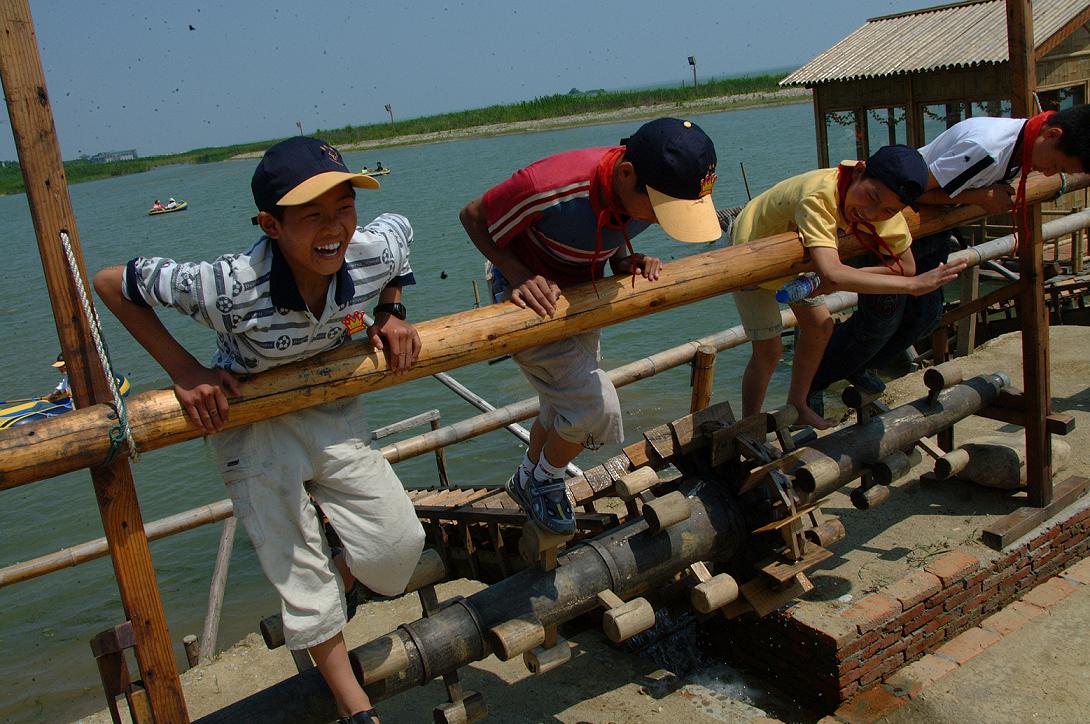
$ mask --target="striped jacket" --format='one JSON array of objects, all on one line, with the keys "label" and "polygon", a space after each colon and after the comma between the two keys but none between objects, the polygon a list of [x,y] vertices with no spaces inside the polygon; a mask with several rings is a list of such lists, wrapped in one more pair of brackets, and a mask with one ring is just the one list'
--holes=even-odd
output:
[{"label": "striped jacket", "polygon": [[406,217],[387,212],[354,232],[343,263],[328,291],[322,317],[316,318],[307,308],[295,284],[290,268],[273,241],[263,235],[247,253],[222,256],[210,262],[180,262],[160,257],[138,257],[127,263],[123,280],[123,293],[129,301],[146,306],[171,307],[218,332],[217,347],[211,365],[241,374],[255,373],[312,356],[340,345],[349,334],[350,324],[373,306],[380,292],[387,286],[401,286],[416,283],[408,260],[413,231]]}]

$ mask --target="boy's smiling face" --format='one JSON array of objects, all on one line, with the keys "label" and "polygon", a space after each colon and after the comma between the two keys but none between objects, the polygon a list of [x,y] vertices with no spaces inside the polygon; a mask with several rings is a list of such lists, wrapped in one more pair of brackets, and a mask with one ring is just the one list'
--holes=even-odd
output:
[{"label": "boy's smiling face", "polygon": [[264,232],[276,241],[300,288],[328,280],[340,269],[350,240],[357,226],[357,217],[354,188],[346,182],[338,185],[306,204],[283,207],[283,218],[279,220],[266,212],[259,213],[259,222]]},{"label": "boy's smiling face", "polygon": [[853,179],[845,195],[844,207],[840,212],[849,223],[867,222],[872,224],[888,220],[904,209],[906,205],[889,186],[875,178],[865,176],[865,163],[859,162],[852,171]]}]

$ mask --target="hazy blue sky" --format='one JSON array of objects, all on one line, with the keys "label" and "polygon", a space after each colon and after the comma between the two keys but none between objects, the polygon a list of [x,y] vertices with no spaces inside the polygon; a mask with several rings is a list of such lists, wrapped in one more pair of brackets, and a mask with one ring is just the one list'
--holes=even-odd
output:
[{"label": "hazy blue sky", "polygon": [[[727,75],[803,64],[872,17],[928,5],[927,0],[690,0],[681,3],[658,0],[553,0],[529,3],[516,0],[418,0],[291,2],[244,0],[156,3],[121,0],[30,0],[64,158],[132,147],[144,155],[292,135],[299,120],[305,131],[386,120],[384,104],[391,103],[396,118],[463,109],[580,89],[615,88],[692,79],[686,56],[696,55],[698,76]],[[0,135],[0,160],[16,157],[5,108]]]}]

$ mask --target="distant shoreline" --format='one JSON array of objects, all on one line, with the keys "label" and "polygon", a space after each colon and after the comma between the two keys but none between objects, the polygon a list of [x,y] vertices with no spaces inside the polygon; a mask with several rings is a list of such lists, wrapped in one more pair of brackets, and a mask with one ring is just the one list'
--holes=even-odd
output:
[{"label": "distant shoreline", "polygon": [[[473,126],[426,133],[401,135],[380,139],[339,144],[339,149],[344,152],[436,143],[465,139],[536,132],[558,129],[603,124],[632,119],[648,118],[685,113],[705,113],[746,108],[796,104],[808,101],[812,92],[803,88],[788,88],[767,92],[758,92],[711,97],[683,103],[665,103],[531,120]],[[262,150],[233,155],[230,160],[260,159],[263,154]]]}]

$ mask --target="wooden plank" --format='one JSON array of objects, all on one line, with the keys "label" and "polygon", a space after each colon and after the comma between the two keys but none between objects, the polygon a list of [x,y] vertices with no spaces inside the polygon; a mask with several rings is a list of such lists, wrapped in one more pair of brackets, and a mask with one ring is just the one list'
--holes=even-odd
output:
[{"label": "wooden plank", "polygon": [[673,457],[677,450],[672,431],[668,425],[664,424],[652,428],[644,432],[643,436],[658,457],[664,460],[668,460]]},{"label": "wooden plank", "polygon": [[780,590],[774,590],[764,578],[756,578],[741,586],[740,591],[742,596],[758,615],[762,617],[780,608],[789,602],[803,595],[813,589],[813,585],[803,573],[797,573],[792,584]]},{"label": "wooden plank", "polygon": [[650,465],[657,469],[662,466],[664,462],[654,451],[650,444],[645,440],[641,440],[624,448],[623,452],[628,459],[633,470],[634,469],[646,465]]},{"label": "wooden plank", "polygon": [[758,413],[735,423],[726,428],[713,433],[711,444],[711,465],[716,466],[722,464],[737,456],[741,451],[756,459],[769,462],[767,453],[760,447],[759,443],[765,440],[767,433],[767,416],[763,413]]},{"label": "wooden plank", "polygon": [[797,575],[831,557],[833,553],[829,550],[815,544],[807,542],[806,551],[803,557],[797,561],[790,560],[782,553],[759,567],[760,572],[770,579],[773,585],[781,586],[790,582]]},{"label": "wooden plank", "polygon": [[668,427],[672,430],[676,444],[676,454],[689,454],[708,445],[707,437],[704,433],[702,427],[706,423],[712,422],[718,423],[720,427],[725,427],[735,422],[735,418],[729,402],[724,401],[697,411],[669,423]]},{"label": "wooden plank", "polygon": [[[982,409],[975,414],[981,417],[1026,427],[1027,415],[1019,411],[993,407],[990,406]],[[1072,416],[1064,413],[1052,413],[1045,418],[1044,427],[1048,434],[1066,435],[1075,429],[1076,423]]]},{"label": "wooden plank", "polygon": [[775,530],[779,530],[818,508],[817,503],[798,509],[795,514],[769,523],[751,532],[755,535]]},{"label": "wooden plank", "polygon": [[982,542],[994,550],[1002,550],[1012,543],[1074,502],[1090,489],[1090,478],[1073,476],[1054,486],[1053,501],[1045,507],[1021,507],[984,529],[981,536]]}]

